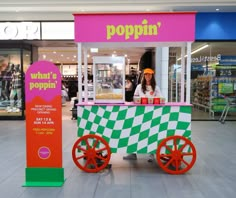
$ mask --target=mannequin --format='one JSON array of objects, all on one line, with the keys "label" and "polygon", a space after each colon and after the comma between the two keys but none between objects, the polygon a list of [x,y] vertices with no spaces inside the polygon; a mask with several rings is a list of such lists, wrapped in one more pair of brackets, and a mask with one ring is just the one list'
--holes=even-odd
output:
[{"label": "mannequin", "polygon": [[5,93],[5,82],[4,78],[6,71],[8,67],[8,64],[6,58],[2,56],[0,56],[0,100],[2,101],[7,100],[7,97]]},{"label": "mannequin", "polygon": [[9,64],[6,72],[4,77],[5,83],[5,89],[4,87],[5,93],[6,95],[8,100],[10,100],[10,94],[11,90],[10,89],[12,78],[12,73],[13,75],[15,65],[13,64]]},{"label": "mannequin", "polygon": [[2,93],[4,96],[6,100],[10,100],[10,88],[12,77],[13,72],[14,68],[14,64],[11,64],[9,63],[4,73],[2,87]]},{"label": "mannequin", "polygon": [[[20,65],[18,64],[19,65],[15,65],[15,67],[14,71],[12,75],[11,89],[10,96],[10,109],[8,109],[8,112],[19,112],[19,108],[21,108],[22,103],[21,105],[22,96],[21,98],[22,92],[22,83],[21,74]],[[15,96],[17,96],[17,102],[15,107],[15,100],[14,102]]]}]

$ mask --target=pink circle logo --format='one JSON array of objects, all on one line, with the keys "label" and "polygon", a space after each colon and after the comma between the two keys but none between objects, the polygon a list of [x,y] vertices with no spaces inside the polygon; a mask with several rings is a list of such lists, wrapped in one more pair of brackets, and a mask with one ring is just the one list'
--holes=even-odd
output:
[{"label": "pink circle logo", "polygon": [[42,146],[44,147],[40,147],[38,151],[38,154],[41,159],[48,159],[50,157],[51,153],[50,149],[48,147]]}]

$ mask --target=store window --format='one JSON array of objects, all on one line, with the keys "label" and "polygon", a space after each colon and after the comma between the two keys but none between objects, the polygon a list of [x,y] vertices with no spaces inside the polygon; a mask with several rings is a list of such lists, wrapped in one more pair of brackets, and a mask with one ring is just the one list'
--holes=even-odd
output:
[{"label": "store window", "polygon": [[[191,90],[190,101],[193,106],[192,111],[192,120],[219,120],[225,108],[230,106],[228,113],[225,116],[226,120],[236,120],[236,106],[230,105],[231,104],[236,101],[236,42],[196,42],[192,44],[191,61]],[[168,97],[169,95],[168,101],[173,102],[180,102],[180,92],[181,76],[184,72],[186,75],[186,70],[182,72],[181,63],[181,48],[170,48],[169,61],[169,83],[168,87],[169,92]],[[185,90],[186,88],[186,78],[185,80]],[[186,63],[186,57],[185,59],[185,65]]]},{"label": "store window", "polygon": [[[236,42],[197,42],[193,44],[194,49],[200,49],[196,53],[192,54],[191,75],[192,82],[191,87],[192,93],[191,97],[191,101],[193,105],[193,119],[200,120],[219,120],[224,110],[229,105],[230,100],[235,100],[236,94]],[[236,120],[236,107],[230,106],[229,110],[226,116],[226,120]]]},{"label": "store window", "polygon": [[7,49],[3,48],[5,49],[0,49],[0,119],[23,119],[24,117],[24,76],[25,72],[30,64],[31,56],[30,50],[24,50],[20,48],[15,48]]}]

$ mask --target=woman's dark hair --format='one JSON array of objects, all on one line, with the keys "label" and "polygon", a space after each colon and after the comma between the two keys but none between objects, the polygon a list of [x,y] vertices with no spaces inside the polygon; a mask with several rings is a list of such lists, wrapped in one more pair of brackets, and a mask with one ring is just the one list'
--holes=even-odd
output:
[{"label": "woman's dark hair", "polygon": [[128,80],[132,82],[132,78],[130,76],[126,76],[126,80]]},{"label": "woman's dark hair", "polygon": [[[142,90],[145,95],[146,92],[146,82],[145,75],[144,73],[142,79],[141,84]],[[156,86],[156,82],[153,74],[152,73],[151,84],[152,90],[155,91]]]}]

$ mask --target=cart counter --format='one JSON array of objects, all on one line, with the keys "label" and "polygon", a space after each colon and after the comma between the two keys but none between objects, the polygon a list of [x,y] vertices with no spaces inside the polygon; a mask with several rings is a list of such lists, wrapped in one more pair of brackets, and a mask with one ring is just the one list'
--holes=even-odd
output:
[{"label": "cart counter", "polygon": [[[78,136],[81,137],[90,134],[95,134],[100,136],[108,142],[112,153],[138,153],[140,154],[155,153],[158,145],[165,138],[176,135],[183,136],[191,140],[191,114],[192,108],[191,104],[183,103],[168,103],[156,105],[127,103],[121,104],[104,104],[82,103],[77,106],[78,116],[77,122],[78,126]],[[182,144],[181,142],[177,142],[178,146]]]}]

